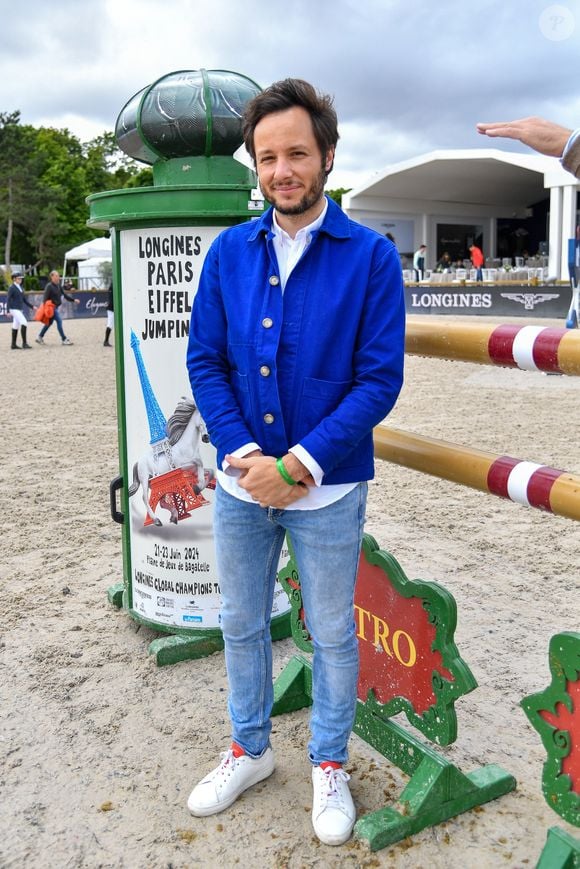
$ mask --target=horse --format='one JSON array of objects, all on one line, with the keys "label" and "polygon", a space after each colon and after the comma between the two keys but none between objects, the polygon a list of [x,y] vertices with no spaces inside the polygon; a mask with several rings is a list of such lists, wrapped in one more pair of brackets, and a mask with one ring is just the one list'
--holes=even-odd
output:
[{"label": "horse", "polygon": [[[163,524],[155,514],[149,502],[149,482],[152,477],[157,477],[177,468],[196,471],[197,484],[194,488],[195,494],[199,494],[207,485],[203,463],[200,454],[200,445],[210,441],[205,424],[195,403],[191,398],[182,397],[166,424],[166,441],[161,443],[156,450],[151,449],[133,465],[133,481],[128,491],[129,497],[134,496],[141,486],[144,504],[147,513],[155,525],[159,526]],[[164,496],[160,501],[160,505],[171,512],[170,521],[177,525],[177,511],[172,499]]]}]

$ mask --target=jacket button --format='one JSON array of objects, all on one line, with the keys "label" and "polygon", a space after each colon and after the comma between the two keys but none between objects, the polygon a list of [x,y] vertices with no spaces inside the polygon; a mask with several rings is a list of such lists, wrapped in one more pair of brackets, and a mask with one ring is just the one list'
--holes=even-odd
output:
[{"label": "jacket button", "polygon": [[275,286],[277,286],[280,282],[279,277],[275,275],[271,275],[273,276],[270,276],[269,281],[270,285]]},{"label": "jacket button", "polygon": [[259,370],[260,370],[260,374],[264,377],[268,377],[270,375],[271,371],[270,367],[266,365],[262,365]]},{"label": "jacket button", "polygon": [[274,421],[274,415],[270,413],[266,413],[263,417],[264,422],[269,425],[273,423]]},{"label": "jacket button", "polygon": [[273,325],[273,321],[271,318],[267,317],[262,320],[262,326],[267,329],[271,328]]}]

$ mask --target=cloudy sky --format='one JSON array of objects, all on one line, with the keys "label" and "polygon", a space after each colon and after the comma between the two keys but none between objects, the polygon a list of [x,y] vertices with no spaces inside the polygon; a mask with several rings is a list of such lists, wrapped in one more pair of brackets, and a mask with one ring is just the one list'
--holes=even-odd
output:
[{"label": "cloudy sky", "polygon": [[[59,0],[0,0],[0,112],[21,111],[23,123],[69,128],[84,141],[113,128],[120,109],[135,92],[169,72],[186,69],[230,69],[245,74],[263,86],[286,76],[304,77],[334,96],[340,123],[341,139],[329,187],[356,186],[391,164],[439,148],[496,146],[476,133],[473,126],[477,120],[504,120],[536,113],[572,127],[580,126],[580,0],[552,4],[547,0],[351,0]],[[526,150],[508,141],[500,146],[513,150]]]}]

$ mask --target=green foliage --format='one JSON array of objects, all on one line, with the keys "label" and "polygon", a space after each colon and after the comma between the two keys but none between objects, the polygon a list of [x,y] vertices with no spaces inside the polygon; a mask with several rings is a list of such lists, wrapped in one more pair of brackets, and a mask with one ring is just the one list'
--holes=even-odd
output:
[{"label": "green foliage", "polygon": [[37,276],[31,275],[25,275],[23,282],[25,292],[40,292],[40,282]]},{"label": "green foliage", "polygon": [[342,196],[346,193],[350,192],[351,188],[338,188],[330,190],[325,190],[326,195],[333,200],[340,206],[342,206]]},{"label": "green foliage", "polygon": [[5,248],[0,259],[6,261],[28,262],[30,257],[29,235],[37,224],[40,216],[40,204],[43,198],[40,182],[42,159],[35,147],[35,136],[33,128],[20,125],[20,112],[0,113],[0,231],[5,237]]},{"label": "green foliage", "polygon": [[85,226],[89,215],[86,197],[92,193],[132,186],[149,186],[152,182],[152,173],[125,155],[118,149],[112,132],[107,132],[87,143],[83,143],[68,130],[22,125],[19,110],[9,113],[0,113],[0,261],[9,265],[14,262],[25,263],[45,271],[63,262],[65,250],[100,234]]},{"label": "green foliage", "polygon": [[133,188],[153,186],[153,172],[152,168],[147,166],[139,169],[135,174],[130,177],[124,187]]},{"label": "green foliage", "polygon": [[105,260],[98,265],[97,270],[101,279],[103,286],[109,286],[112,281],[112,262]]}]

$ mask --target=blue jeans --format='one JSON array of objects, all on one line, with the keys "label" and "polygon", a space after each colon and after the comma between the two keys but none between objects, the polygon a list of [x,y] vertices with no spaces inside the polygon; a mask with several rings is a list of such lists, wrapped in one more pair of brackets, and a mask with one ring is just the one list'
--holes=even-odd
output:
[{"label": "blue jeans", "polygon": [[307,627],[313,640],[313,702],[310,726],[309,758],[314,765],[327,760],[342,762],[347,759],[347,744],[354,722],[358,673],[358,648],[354,620],[354,592],[366,507],[367,483],[363,482],[337,502],[317,510],[308,511],[267,508],[232,497],[217,485],[214,530],[222,599],[221,621],[229,686],[228,708],[232,726],[232,738],[251,756],[259,756],[269,744],[273,695],[270,619],[280,551],[287,531],[291,539],[299,573]]},{"label": "blue jeans", "polygon": [[62,340],[65,340],[66,337],[63,329],[61,316],[57,308],[55,309],[53,317],[50,322],[43,327],[38,335],[41,339],[45,334],[54,321],[56,323],[59,334]]}]

